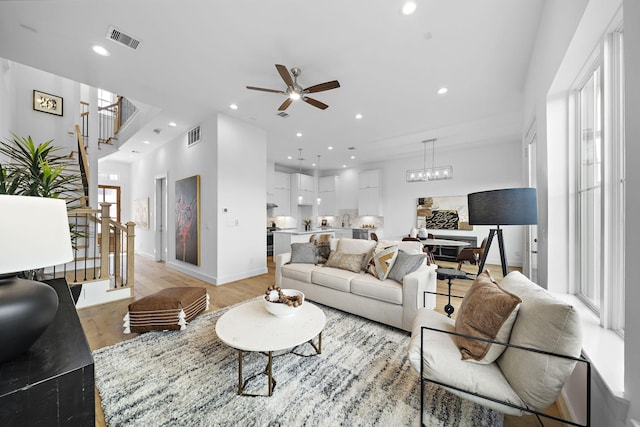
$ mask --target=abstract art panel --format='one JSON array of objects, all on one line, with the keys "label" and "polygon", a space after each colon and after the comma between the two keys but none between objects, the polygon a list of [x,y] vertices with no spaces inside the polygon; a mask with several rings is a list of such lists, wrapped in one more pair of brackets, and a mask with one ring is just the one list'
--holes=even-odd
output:
[{"label": "abstract art panel", "polygon": [[196,265],[200,265],[200,255],[199,251],[200,243],[200,231],[199,227],[200,213],[200,175],[194,176],[176,181],[175,186],[175,215],[176,219],[175,226],[176,258],[178,260]]},{"label": "abstract art panel", "polygon": [[473,226],[469,224],[469,216],[467,202],[467,196],[448,196],[444,197],[426,197],[418,198],[417,205],[417,228],[424,227],[428,229],[465,230],[473,230]]},{"label": "abstract art panel", "polygon": [[144,230],[149,230],[149,197],[145,198],[135,199],[134,202],[134,221],[138,227]]}]

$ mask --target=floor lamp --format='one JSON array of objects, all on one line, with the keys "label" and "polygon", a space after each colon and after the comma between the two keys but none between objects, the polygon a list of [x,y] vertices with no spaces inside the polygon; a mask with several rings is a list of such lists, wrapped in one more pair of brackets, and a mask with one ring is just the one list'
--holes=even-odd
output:
[{"label": "floor lamp", "polygon": [[479,192],[468,194],[469,225],[489,225],[497,227],[491,229],[479,266],[478,275],[483,270],[494,235],[497,235],[499,247],[503,276],[508,275],[508,264],[504,247],[504,242],[501,225],[528,225],[537,224],[536,188],[512,188]]}]

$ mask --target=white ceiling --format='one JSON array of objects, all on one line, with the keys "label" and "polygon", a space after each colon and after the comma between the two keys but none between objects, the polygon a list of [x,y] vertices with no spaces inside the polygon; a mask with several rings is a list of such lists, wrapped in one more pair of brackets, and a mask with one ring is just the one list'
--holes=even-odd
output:
[{"label": "white ceiling", "polygon": [[[281,164],[297,166],[298,148],[302,148],[306,166],[320,156],[322,169],[361,164],[395,156],[421,155],[423,139],[438,138],[438,150],[466,144],[520,139],[522,124],[522,89],[544,0],[419,0],[415,14],[405,17],[400,11],[404,0],[155,0],[0,1],[0,57],[41,69],[160,108],[162,112],[122,148],[125,154],[118,159],[130,161],[130,150],[149,151],[183,133],[203,119],[219,111],[267,130],[269,159]],[[331,107],[323,111],[302,102],[292,103],[284,120],[275,114],[285,95],[247,90],[246,85],[280,89],[286,88],[275,68],[276,63],[303,70],[298,80],[302,87],[337,79],[342,87],[312,95]],[[135,51],[104,38],[110,25],[142,41]],[[90,48],[99,43],[112,52],[110,57],[99,57]],[[444,95],[437,95],[438,88],[445,86],[450,90]],[[170,130],[167,123],[174,120],[179,126]],[[164,130],[158,136],[152,132],[155,127]],[[228,108],[233,102],[240,107],[236,111]],[[354,117],[357,112],[364,116],[358,121]]]}]

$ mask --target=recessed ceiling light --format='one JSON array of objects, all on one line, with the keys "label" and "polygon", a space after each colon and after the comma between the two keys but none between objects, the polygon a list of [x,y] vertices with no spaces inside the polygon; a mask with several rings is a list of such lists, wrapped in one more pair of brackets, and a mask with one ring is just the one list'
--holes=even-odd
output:
[{"label": "recessed ceiling light", "polygon": [[292,158],[292,156],[287,156],[287,159],[291,160]]},{"label": "recessed ceiling light", "polygon": [[448,88],[444,87],[443,87],[439,89],[438,89],[437,93],[440,94],[444,94],[448,92]]},{"label": "recessed ceiling light", "polygon": [[144,144],[150,144],[150,143],[147,139],[146,141],[145,139]]},{"label": "recessed ceiling light", "polygon": [[303,134],[299,132],[297,133],[296,134],[297,137],[301,137],[302,135]]},{"label": "recessed ceiling light", "polygon": [[348,167],[346,165],[342,165],[343,169],[344,168]]},{"label": "recessed ceiling light", "polygon": [[312,166],[315,167],[316,165],[316,163],[312,163]]},{"label": "recessed ceiling light", "polygon": [[414,13],[416,9],[416,3],[413,1],[408,1],[403,5],[402,9],[402,13],[405,15],[410,15]]},{"label": "recessed ceiling light", "polygon": [[235,104],[231,104],[229,107],[234,110],[237,110],[238,108],[239,107]]},{"label": "recessed ceiling light", "polygon": [[103,47],[99,45],[93,45],[92,48],[94,52],[102,56],[110,56],[110,52]]},{"label": "recessed ceiling light", "polygon": [[178,125],[174,122],[170,122],[168,125],[171,127],[175,127]]},{"label": "recessed ceiling light", "polygon": [[362,119],[363,115],[362,117],[362,114],[359,113],[355,115],[355,118],[358,119]]},{"label": "recessed ceiling light", "polygon": [[350,155],[350,159],[352,159],[352,160],[356,158],[353,154],[351,157]]},{"label": "recessed ceiling light", "polygon": [[330,146],[329,145],[328,150],[333,150],[333,148],[334,147]]}]

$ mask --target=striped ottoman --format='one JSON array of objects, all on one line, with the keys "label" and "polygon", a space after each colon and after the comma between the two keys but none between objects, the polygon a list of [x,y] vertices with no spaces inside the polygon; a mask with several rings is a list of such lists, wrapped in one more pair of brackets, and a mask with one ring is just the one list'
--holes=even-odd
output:
[{"label": "striped ottoman", "polygon": [[208,308],[209,298],[205,288],[195,287],[177,287],[162,290],[128,305],[128,312],[123,319],[124,333],[169,330],[184,330],[189,322],[198,314]]}]

